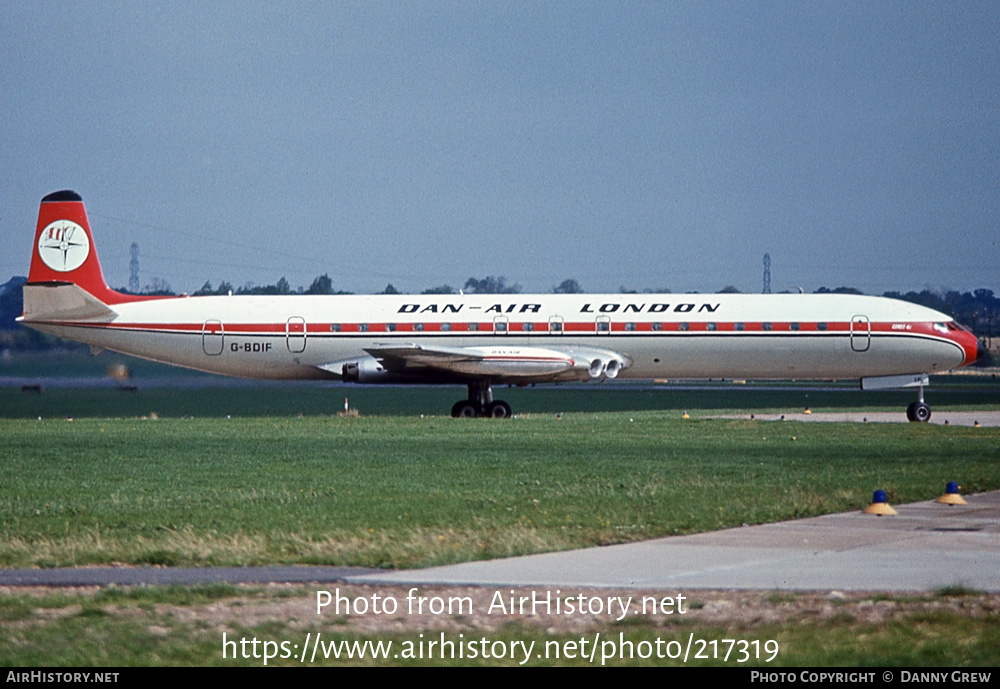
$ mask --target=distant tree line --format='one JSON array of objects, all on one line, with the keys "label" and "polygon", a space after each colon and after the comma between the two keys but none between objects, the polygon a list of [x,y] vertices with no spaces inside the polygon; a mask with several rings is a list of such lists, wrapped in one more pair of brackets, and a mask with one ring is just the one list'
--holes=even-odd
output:
[{"label": "distant tree line", "polygon": [[332,279],[326,273],[315,278],[308,289],[300,288],[293,290],[285,277],[281,277],[275,285],[257,286],[249,283],[241,287],[234,288],[232,284],[227,281],[220,282],[218,286],[213,288],[212,283],[207,280],[200,289],[194,292],[192,296],[219,295],[235,294],[240,295],[280,295],[307,294],[311,295],[352,294],[351,292],[334,290]]},{"label": "distant tree line", "polygon": [[969,328],[984,342],[988,348],[992,348],[994,337],[1000,335],[997,331],[997,320],[1000,315],[1000,301],[990,289],[980,288],[968,293],[950,290],[939,293],[928,290],[918,292],[912,291],[904,293],[894,291],[886,292],[884,296],[914,303],[934,309],[952,316],[955,320]]},{"label": "distant tree line", "polygon": [[[946,290],[939,292],[930,290],[903,292],[893,291],[885,292],[882,296],[915,303],[948,314],[960,323],[970,328],[988,347],[992,347],[994,338],[999,336],[997,319],[1000,314],[1000,301],[990,289],[981,288],[968,292]],[[16,327],[15,319],[22,314],[22,288],[27,279],[23,277],[14,277],[0,286],[0,348],[9,347],[28,349],[42,348],[53,342],[62,342],[30,330]],[[300,287],[294,290],[283,276],[273,285],[257,286],[250,283],[237,288],[227,281],[222,281],[216,287],[207,281],[193,295],[276,295],[309,294],[314,295],[353,294],[335,289],[330,275],[324,274],[315,278],[307,289]],[[459,290],[445,284],[423,290],[420,294],[517,294],[523,291],[519,283],[509,283],[505,276],[488,276],[483,278],[470,277]],[[175,294],[163,279],[155,278],[140,292],[144,294],[171,295]],[[552,288],[552,292],[558,294],[584,293],[584,289],[576,279],[567,279]],[[815,294],[864,294],[856,288],[843,286],[835,288],[820,287]],[[390,282],[379,294],[402,294]],[[643,289],[641,293],[670,293],[670,288]],[[720,293],[739,293],[739,289],[731,285],[721,288]],[[621,286],[618,293],[638,293],[640,291]]]}]

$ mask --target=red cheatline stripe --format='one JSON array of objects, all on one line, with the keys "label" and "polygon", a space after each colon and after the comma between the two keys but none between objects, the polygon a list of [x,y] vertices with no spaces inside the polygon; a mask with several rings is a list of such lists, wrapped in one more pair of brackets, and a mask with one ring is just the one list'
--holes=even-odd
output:
[{"label": "red cheatline stripe", "polygon": [[528,356],[486,356],[482,359],[492,361],[518,361],[561,362],[568,362],[572,363],[573,359],[566,357],[550,357]]},{"label": "red cheatline stripe", "polygon": [[[599,323],[610,326],[610,333],[620,334],[637,333],[673,334],[736,333],[818,334],[852,332],[851,322],[807,323],[775,322],[652,322],[621,322]],[[102,329],[178,333],[222,332],[233,335],[303,335],[303,323],[225,323],[220,326],[217,320],[205,323],[164,323],[144,322],[128,323],[116,322],[104,323],[61,321],[38,321],[59,325]],[[398,334],[402,333],[425,334],[504,334],[493,329],[493,323],[451,323],[430,322],[422,323],[309,323],[304,331],[311,335],[350,334]],[[929,335],[942,339],[953,339],[950,333],[941,333],[932,323],[869,323],[853,324],[854,336],[863,337],[874,333],[897,335]],[[508,323],[506,334],[531,335],[590,334],[607,334],[609,331],[599,331],[597,322],[564,322],[560,331],[549,331],[547,322],[532,322],[530,330],[525,328],[526,323]]]}]

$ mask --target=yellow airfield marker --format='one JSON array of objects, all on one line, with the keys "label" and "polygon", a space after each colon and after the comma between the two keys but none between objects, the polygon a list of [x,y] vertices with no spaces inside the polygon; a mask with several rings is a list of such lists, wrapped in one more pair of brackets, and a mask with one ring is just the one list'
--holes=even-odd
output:
[{"label": "yellow airfield marker", "polygon": [[936,500],[937,503],[951,505],[966,505],[967,503],[959,493],[959,485],[955,482],[947,482],[945,494],[940,497]]},{"label": "yellow airfield marker", "polygon": [[873,492],[872,503],[862,511],[865,513],[878,516],[895,515],[898,513],[887,503],[885,490],[880,489]]}]

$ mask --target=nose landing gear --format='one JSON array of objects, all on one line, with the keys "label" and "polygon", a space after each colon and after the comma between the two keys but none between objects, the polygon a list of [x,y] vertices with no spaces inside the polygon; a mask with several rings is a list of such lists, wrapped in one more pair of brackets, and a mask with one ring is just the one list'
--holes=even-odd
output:
[{"label": "nose landing gear", "polygon": [[929,405],[924,402],[923,387],[922,385],[918,387],[918,401],[909,405],[906,412],[907,419],[911,422],[928,422],[931,416],[931,409]]},{"label": "nose landing gear", "polygon": [[915,402],[909,405],[906,411],[907,419],[911,422],[928,422],[931,416],[931,407],[925,403],[921,401],[919,402]]}]

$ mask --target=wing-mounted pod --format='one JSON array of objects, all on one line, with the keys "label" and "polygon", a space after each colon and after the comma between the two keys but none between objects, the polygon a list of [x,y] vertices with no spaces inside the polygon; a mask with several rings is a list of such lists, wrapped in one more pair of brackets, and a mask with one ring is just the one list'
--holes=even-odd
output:
[{"label": "wing-mounted pod", "polygon": [[564,350],[580,363],[575,367],[581,380],[594,379],[592,380],[614,379],[624,370],[631,366],[632,362],[631,358],[613,351],[599,348],[575,348]]},{"label": "wing-mounted pod", "polygon": [[318,365],[317,368],[340,377],[346,382],[351,382],[367,384],[377,384],[410,383],[414,382],[413,376],[402,372],[388,370],[379,360],[371,356],[363,356],[358,358]]},{"label": "wing-mounted pod", "polygon": [[342,365],[341,370],[342,378],[346,381],[351,382],[368,383],[389,382],[393,376],[374,357],[370,357],[356,361],[348,362]]}]

